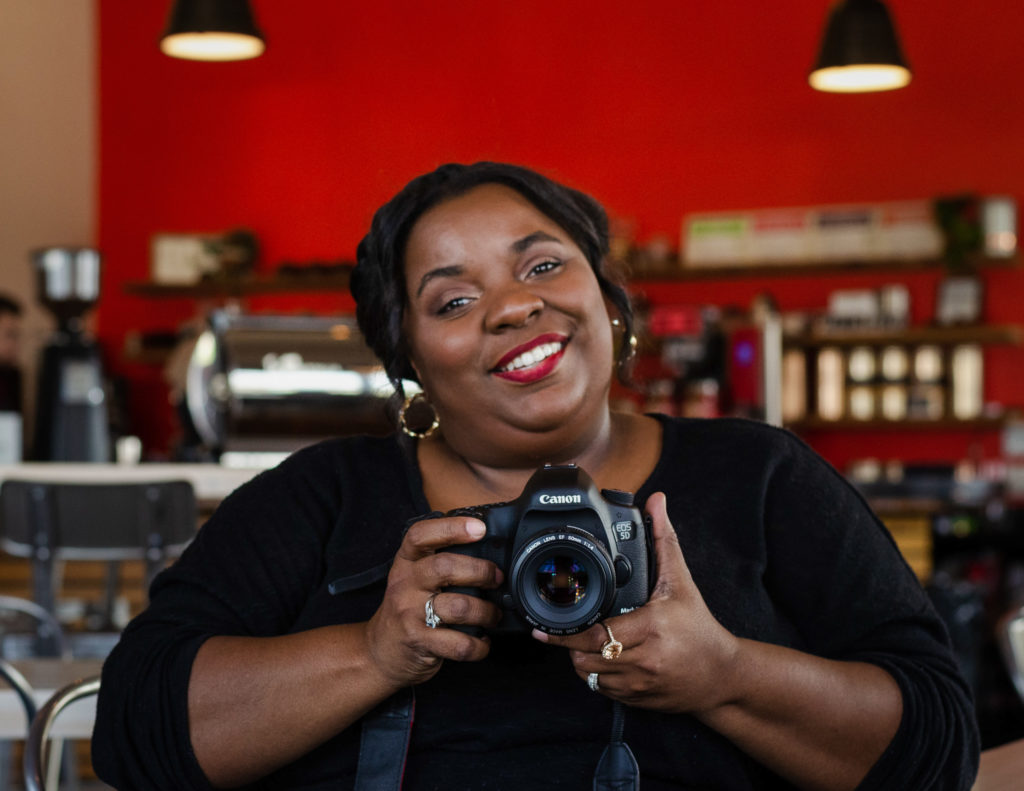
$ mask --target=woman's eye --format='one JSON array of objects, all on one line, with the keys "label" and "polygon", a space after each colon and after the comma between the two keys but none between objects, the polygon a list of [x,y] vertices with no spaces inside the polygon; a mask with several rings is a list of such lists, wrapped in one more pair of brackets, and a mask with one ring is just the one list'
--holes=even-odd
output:
[{"label": "woman's eye", "polygon": [[530,274],[542,274],[556,269],[562,266],[562,262],[558,260],[553,259],[549,260],[546,260],[534,266],[530,270]]},{"label": "woman's eye", "polygon": [[470,303],[471,299],[468,297],[458,297],[445,302],[437,312],[441,314],[447,313],[462,307]]}]

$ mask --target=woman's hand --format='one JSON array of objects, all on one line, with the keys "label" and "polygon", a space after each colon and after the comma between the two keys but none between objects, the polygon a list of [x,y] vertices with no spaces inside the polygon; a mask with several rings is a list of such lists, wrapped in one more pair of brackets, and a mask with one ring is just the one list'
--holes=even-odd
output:
[{"label": "woman's hand", "polygon": [[609,639],[607,630],[599,624],[577,635],[562,637],[534,632],[536,638],[545,642],[568,647],[575,670],[582,680],[597,672],[600,693],[632,706],[671,712],[698,712],[715,706],[727,699],[729,668],[737,649],[737,639],[717,622],[708,609],[688,570],[675,532],[668,519],[664,494],[656,493],[649,498],[646,509],[651,517],[658,577],[649,602],[630,613],[604,621],[623,647],[622,655],[612,660],[602,658],[601,648]]},{"label": "woman's hand", "polygon": [[[500,610],[493,604],[475,596],[445,591],[448,587],[494,588],[502,581],[502,573],[493,562],[452,552],[437,551],[450,546],[472,543],[484,536],[485,526],[481,521],[470,517],[458,516],[422,520],[410,526],[393,562],[383,603],[366,626],[367,647],[374,664],[393,686],[402,687],[426,681],[439,671],[442,660],[477,661],[487,656],[490,646],[487,637],[476,637],[443,626],[459,625],[493,627],[500,619]],[[443,628],[431,628],[427,625],[425,608],[429,600]]]},{"label": "woman's hand", "polygon": [[484,525],[476,519],[453,517],[420,521],[409,529],[393,561],[385,597],[369,622],[328,626],[267,638],[220,636],[209,638],[198,651],[190,676],[188,698],[190,737],[196,757],[210,782],[216,787],[234,787],[252,782],[297,759],[351,725],[396,690],[432,678],[445,658],[471,660],[486,656],[489,642],[448,628],[428,628],[425,617],[425,604],[433,596],[432,606],[445,624],[493,626],[499,618],[499,608],[481,599],[441,590],[453,585],[486,588],[497,585],[501,575],[494,563],[438,549],[475,541],[484,534]]}]

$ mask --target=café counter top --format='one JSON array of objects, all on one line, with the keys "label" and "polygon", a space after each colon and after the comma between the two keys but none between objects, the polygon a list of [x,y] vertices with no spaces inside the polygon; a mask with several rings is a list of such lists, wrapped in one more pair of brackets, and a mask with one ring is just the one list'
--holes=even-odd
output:
[{"label": "caf\u00e9 counter top", "polygon": [[32,480],[63,483],[126,483],[174,480],[188,480],[192,485],[201,508],[214,506],[235,489],[259,473],[262,468],[235,468],[209,463],[143,463],[131,465],[95,463],[27,462],[13,465],[0,465],[0,482],[7,480]]},{"label": "caf\u00e9 counter top", "polygon": [[975,783],[972,787],[972,791],[1013,791],[1024,786],[1024,739],[982,751],[979,772]]}]

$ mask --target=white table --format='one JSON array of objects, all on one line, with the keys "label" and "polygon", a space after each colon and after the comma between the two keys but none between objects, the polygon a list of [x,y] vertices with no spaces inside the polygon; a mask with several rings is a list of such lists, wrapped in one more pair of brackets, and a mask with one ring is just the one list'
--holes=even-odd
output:
[{"label": "white table", "polygon": [[972,791],[1014,791],[1024,786],[1024,739],[1023,739],[984,751],[981,755],[979,773]]},{"label": "white table", "polygon": [[252,468],[233,468],[215,464],[163,463],[143,463],[135,465],[124,465],[104,463],[26,462],[14,465],[0,465],[0,482],[6,479],[34,480],[48,482],[81,483],[126,483],[174,480],[188,480],[192,485],[198,501],[205,504],[216,504],[242,484],[254,477],[262,469]]},{"label": "white table", "polygon": [[[55,692],[70,683],[82,678],[99,675],[103,660],[91,659],[64,660],[51,658],[16,660],[11,663],[23,674],[33,690],[37,708],[41,708]],[[71,704],[56,719],[51,733],[54,738],[75,739],[91,737],[96,707],[96,696],[90,696]],[[23,703],[13,689],[0,678],[0,740],[20,740],[25,738],[28,728]]]}]

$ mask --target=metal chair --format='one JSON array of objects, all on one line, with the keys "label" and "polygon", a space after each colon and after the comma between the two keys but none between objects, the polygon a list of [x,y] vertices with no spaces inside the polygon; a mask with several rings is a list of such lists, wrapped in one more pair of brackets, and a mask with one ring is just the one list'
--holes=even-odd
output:
[{"label": "metal chair", "polygon": [[26,723],[30,724],[37,712],[33,689],[22,673],[13,665],[4,659],[0,658],[0,676],[11,686],[18,696],[25,710],[26,716]]},{"label": "metal chair", "polygon": [[[79,484],[7,479],[0,486],[0,547],[10,554],[31,559],[32,600],[55,617],[59,584],[56,563],[63,560],[93,560],[116,564],[123,560],[142,559],[146,565],[146,589],[169,559],[176,556],[196,534],[197,506],[192,485],[187,481],[166,481],[101,484]],[[117,566],[112,564],[106,586],[104,612],[105,628],[110,628],[117,585]]]},{"label": "metal chair", "polygon": [[73,703],[88,696],[97,694],[100,687],[100,676],[94,676],[74,682],[55,692],[38,711],[32,720],[25,746],[24,759],[25,791],[44,791],[57,788],[60,766],[60,761],[48,761],[48,744],[50,740],[50,732],[59,714]]},{"label": "metal chair", "polygon": [[998,634],[1000,646],[1007,669],[1019,697],[1024,703],[1024,608],[1020,608],[1004,617],[998,627]]},{"label": "metal chair", "polygon": [[[70,649],[63,629],[54,614],[32,601],[14,596],[0,595],[0,658],[8,659],[17,658],[22,655],[50,656],[70,658]],[[35,636],[35,646],[32,651],[10,650],[9,641],[17,632],[9,629],[8,615],[19,616],[27,616],[33,624],[33,632]]]},{"label": "metal chair", "polygon": [[[0,675],[17,694],[24,708],[26,716],[25,736],[37,709],[33,689],[22,673],[7,660],[28,655],[42,656],[46,655],[67,659],[70,655],[67,639],[57,619],[45,609],[31,601],[13,596],[0,595]],[[3,739],[0,743],[0,788],[9,788],[12,743]],[[73,754],[68,750],[69,767],[75,765]],[[27,630],[22,616],[27,616],[31,629]],[[14,622],[6,616],[12,616],[21,619],[21,623]],[[24,650],[24,646],[29,646],[31,650]],[[13,624],[17,629],[8,628]]]},{"label": "metal chair", "polygon": [[[4,659],[0,658],[0,675],[15,692],[21,702],[25,712],[26,722],[25,733],[27,737],[29,727],[37,712],[37,708],[33,689],[22,673],[13,665]],[[12,746],[11,742],[3,741],[0,745],[0,783],[4,789],[9,786]]]}]

